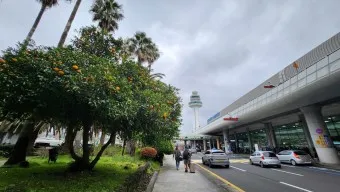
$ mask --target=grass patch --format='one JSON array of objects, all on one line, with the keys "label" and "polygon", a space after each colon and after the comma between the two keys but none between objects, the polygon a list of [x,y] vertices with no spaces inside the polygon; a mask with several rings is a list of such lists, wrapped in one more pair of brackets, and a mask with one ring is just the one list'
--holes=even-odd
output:
[{"label": "grass patch", "polygon": [[[145,163],[137,157],[122,156],[118,155],[117,156],[107,157],[102,157],[92,173],[84,172],[83,173],[65,174],[65,171],[68,163],[73,160],[67,156],[59,156],[57,162],[48,164],[47,162],[47,158],[37,157],[29,157],[30,167],[28,168],[0,168],[0,191],[11,192],[19,191],[36,192],[51,192],[60,191],[75,192],[86,191],[90,192],[94,191],[98,192],[113,191],[119,187],[123,183],[126,178],[137,170],[137,168]],[[152,163],[153,170],[159,169],[158,163]]]}]

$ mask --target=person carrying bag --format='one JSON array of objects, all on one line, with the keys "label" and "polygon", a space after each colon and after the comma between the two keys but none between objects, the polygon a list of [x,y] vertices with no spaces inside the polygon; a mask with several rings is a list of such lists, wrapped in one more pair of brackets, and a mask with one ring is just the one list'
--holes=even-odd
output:
[{"label": "person carrying bag", "polygon": [[175,158],[176,162],[176,169],[179,170],[180,162],[181,160],[182,162],[183,158],[181,152],[178,148],[178,147],[177,145],[174,151],[173,157]]}]

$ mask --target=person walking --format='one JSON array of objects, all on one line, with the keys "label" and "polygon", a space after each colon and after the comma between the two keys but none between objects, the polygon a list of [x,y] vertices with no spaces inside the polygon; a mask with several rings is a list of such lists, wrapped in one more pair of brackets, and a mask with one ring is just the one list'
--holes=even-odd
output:
[{"label": "person walking", "polygon": [[176,164],[176,169],[179,170],[180,162],[182,160],[182,156],[181,152],[178,148],[178,146],[176,146],[176,147],[173,154],[173,158],[175,158]]},{"label": "person walking", "polygon": [[189,165],[191,160],[191,154],[187,146],[185,146],[185,151],[184,149],[183,156],[184,164],[185,172],[188,172]]}]

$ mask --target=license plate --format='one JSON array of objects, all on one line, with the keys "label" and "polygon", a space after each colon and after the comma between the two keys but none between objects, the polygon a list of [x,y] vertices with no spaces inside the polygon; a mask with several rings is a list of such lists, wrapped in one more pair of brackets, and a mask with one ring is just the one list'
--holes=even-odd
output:
[{"label": "license plate", "polygon": [[215,160],[218,162],[224,162],[224,160]]}]

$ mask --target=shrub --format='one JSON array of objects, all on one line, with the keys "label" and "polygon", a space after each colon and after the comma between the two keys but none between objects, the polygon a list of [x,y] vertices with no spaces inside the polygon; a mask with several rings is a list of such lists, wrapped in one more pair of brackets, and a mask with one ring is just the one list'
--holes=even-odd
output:
[{"label": "shrub", "polygon": [[141,151],[141,157],[143,158],[147,158],[147,159],[156,157],[157,153],[156,149],[151,147],[144,147],[146,148],[142,148]]},{"label": "shrub", "polygon": [[156,146],[158,153],[160,153],[169,155],[173,153],[174,147],[171,141],[163,140],[162,140],[158,142]]}]

